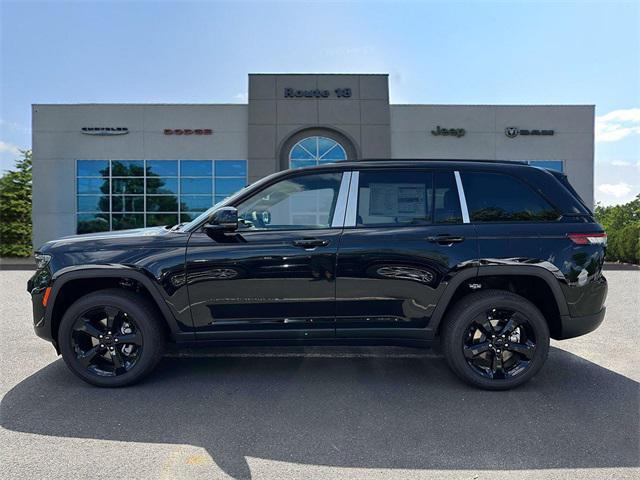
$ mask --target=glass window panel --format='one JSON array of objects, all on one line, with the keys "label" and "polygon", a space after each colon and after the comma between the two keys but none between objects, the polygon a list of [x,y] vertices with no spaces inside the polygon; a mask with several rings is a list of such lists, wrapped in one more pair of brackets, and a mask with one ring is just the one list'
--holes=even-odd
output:
[{"label": "glass window panel", "polygon": [[237,177],[246,177],[247,173],[247,162],[244,160],[215,160],[215,176],[218,177],[236,176]]},{"label": "glass window panel", "polygon": [[315,137],[310,137],[299,142],[299,146],[300,145],[309,152],[312,156],[312,158],[317,158],[318,156],[317,139],[318,137],[313,136]]},{"label": "glass window panel", "polygon": [[109,212],[109,196],[77,196],[77,212]]},{"label": "glass window panel", "polygon": [[147,178],[147,194],[165,194],[169,193],[176,194],[178,193],[178,178],[168,178],[154,177],[152,178]]},{"label": "glass window panel", "polygon": [[82,194],[109,194],[109,184],[108,179],[98,178],[77,178],[77,193]]},{"label": "glass window panel", "polygon": [[[267,188],[241,203],[238,207],[239,217],[244,220],[245,228],[256,229],[307,229],[326,228],[330,226],[333,208],[340,186],[342,173],[315,173],[281,181]],[[296,210],[297,206],[303,202],[311,210],[303,213]]]},{"label": "glass window panel", "polygon": [[300,168],[313,166],[317,165],[315,160],[291,160],[290,164],[291,168]]},{"label": "glass window panel", "polygon": [[180,200],[181,204],[181,210],[187,212],[194,212],[203,211],[207,209],[212,206],[212,196],[208,195],[197,196],[189,195],[183,195]]},{"label": "glass window panel", "polygon": [[147,212],[177,212],[178,208],[177,196],[147,196]]},{"label": "glass window panel", "polygon": [[178,224],[178,214],[168,214],[147,214],[146,219],[146,227],[157,226],[172,226]]},{"label": "glass window panel", "polygon": [[132,196],[112,195],[112,212],[144,212],[144,196]]},{"label": "glass window panel", "polygon": [[318,145],[318,156],[321,157],[328,153],[333,147],[337,145],[337,142],[329,138],[323,137],[317,137]]},{"label": "glass window panel", "polygon": [[315,159],[314,155],[309,152],[301,147],[300,145],[296,145],[292,150],[290,156],[290,160],[313,160]]},{"label": "glass window panel", "polygon": [[185,176],[212,176],[212,162],[209,160],[180,160],[180,175],[184,177]]},{"label": "glass window panel", "polygon": [[483,222],[536,221],[548,221],[558,219],[558,214],[552,206],[547,203],[545,199],[527,185],[516,178],[508,175],[493,173],[467,172],[462,174],[462,180],[469,213],[471,221]]},{"label": "glass window panel", "polygon": [[229,195],[216,195],[215,198],[215,202],[217,203],[222,201],[229,197]]},{"label": "glass window panel", "polygon": [[462,223],[462,216],[458,193],[454,176],[452,172],[440,172],[435,174],[434,210],[436,223],[446,223],[450,224],[457,223]]},{"label": "glass window panel", "polygon": [[177,160],[147,160],[146,163],[147,172],[147,176],[156,176],[165,177],[178,176],[178,164]]},{"label": "glass window panel", "polygon": [[138,228],[144,228],[144,214],[112,214],[112,230],[120,230]]},{"label": "glass window panel", "polygon": [[534,160],[528,162],[530,165],[547,169],[563,172],[563,162],[559,160]]},{"label": "glass window panel", "polygon": [[109,231],[110,227],[109,218],[109,214],[77,214],[77,228],[76,230],[78,234],[91,233],[96,232]]},{"label": "glass window panel", "polygon": [[113,160],[111,166],[111,174],[113,177],[126,176],[144,176],[144,161],[140,160]]},{"label": "glass window panel", "polygon": [[186,194],[212,194],[212,182],[211,178],[181,178],[180,185],[181,183],[181,193]]},{"label": "glass window panel", "polygon": [[321,161],[337,161],[346,160],[347,156],[345,151],[341,145],[336,144],[336,146],[330,150],[323,156],[322,155]]},{"label": "glass window panel", "polygon": [[188,213],[181,213],[180,218],[180,222],[189,222],[193,220],[199,215],[203,213],[204,212],[190,212]]},{"label": "glass window panel", "polygon": [[241,189],[246,185],[246,180],[242,178],[215,178],[215,193],[219,195],[228,195],[232,194]]},{"label": "glass window panel", "polygon": [[144,194],[144,186],[142,178],[127,178],[123,179],[119,178],[112,178],[112,195],[121,194]]},{"label": "glass window panel", "polygon": [[414,225],[427,224],[431,222],[432,182],[432,173],[423,171],[397,170],[393,171],[364,171],[360,173],[357,218],[357,226],[381,226]]},{"label": "glass window panel", "polygon": [[109,160],[77,160],[77,175],[80,176],[109,177]]},{"label": "glass window panel", "polygon": [[338,161],[347,159],[346,151],[339,143],[332,139],[326,137],[316,136],[312,136],[304,139],[298,142],[292,149],[290,153],[289,158],[291,168],[299,168],[321,164],[332,163]]}]

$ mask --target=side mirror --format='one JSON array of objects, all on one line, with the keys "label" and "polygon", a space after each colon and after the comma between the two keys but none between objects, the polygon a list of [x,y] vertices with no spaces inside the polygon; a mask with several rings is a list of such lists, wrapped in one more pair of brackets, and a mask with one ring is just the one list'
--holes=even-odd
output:
[{"label": "side mirror", "polygon": [[206,233],[218,233],[235,231],[238,227],[238,212],[236,208],[231,206],[223,207],[213,212],[210,216],[207,223],[203,226]]}]

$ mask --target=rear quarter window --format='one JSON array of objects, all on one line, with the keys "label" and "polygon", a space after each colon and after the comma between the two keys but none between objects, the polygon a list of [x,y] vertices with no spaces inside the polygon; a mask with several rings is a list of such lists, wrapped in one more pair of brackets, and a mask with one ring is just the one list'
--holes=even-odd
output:
[{"label": "rear quarter window", "polygon": [[558,219],[559,213],[548,201],[526,183],[513,176],[499,173],[479,172],[463,172],[461,176],[471,222],[553,221]]}]

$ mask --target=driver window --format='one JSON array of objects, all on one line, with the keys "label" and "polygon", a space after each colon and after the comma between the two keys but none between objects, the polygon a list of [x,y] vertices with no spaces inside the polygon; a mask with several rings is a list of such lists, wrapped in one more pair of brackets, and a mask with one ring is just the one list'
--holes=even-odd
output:
[{"label": "driver window", "polygon": [[281,181],[269,187],[243,202],[237,206],[240,228],[253,230],[264,229],[272,230],[281,229],[321,229],[330,227],[341,181],[342,173],[338,172],[320,173],[299,176]]}]

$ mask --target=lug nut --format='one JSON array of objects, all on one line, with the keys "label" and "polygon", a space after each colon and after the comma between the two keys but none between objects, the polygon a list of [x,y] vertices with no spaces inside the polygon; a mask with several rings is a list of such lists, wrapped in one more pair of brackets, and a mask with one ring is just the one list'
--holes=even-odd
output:
[{"label": "lug nut", "polygon": [[99,338],[102,339],[103,337],[103,335],[99,335]]},{"label": "lug nut", "polygon": [[500,353],[501,353],[501,351],[499,349],[495,352]]},{"label": "lug nut", "polygon": [[494,345],[490,343],[489,346],[490,347],[492,348],[493,346]]},{"label": "lug nut", "polygon": [[108,331],[108,335],[111,335],[113,333],[110,331]]},{"label": "lug nut", "polygon": [[104,348],[104,344],[100,344],[100,347],[103,348]]},{"label": "lug nut", "polygon": [[108,348],[112,351],[114,350],[114,347],[112,347]]},{"label": "lug nut", "polygon": [[118,342],[119,340],[117,338],[113,341]]},{"label": "lug nut", "polygon": [[[510,345],[506,344],[505,343],[505,347],[508,347]],[[116,339],[116,341],[117,341],[117,340]]]}]

